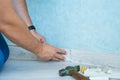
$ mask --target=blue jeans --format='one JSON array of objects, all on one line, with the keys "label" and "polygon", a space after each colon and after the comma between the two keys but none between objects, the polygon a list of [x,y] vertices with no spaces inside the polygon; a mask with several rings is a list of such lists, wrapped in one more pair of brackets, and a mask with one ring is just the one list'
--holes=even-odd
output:
[{"label": "blue jeans", "polygon": [[1,68],[8,58],[9,54],[9,49],[7,44],[1,33],[0,34],[0,68]]}]

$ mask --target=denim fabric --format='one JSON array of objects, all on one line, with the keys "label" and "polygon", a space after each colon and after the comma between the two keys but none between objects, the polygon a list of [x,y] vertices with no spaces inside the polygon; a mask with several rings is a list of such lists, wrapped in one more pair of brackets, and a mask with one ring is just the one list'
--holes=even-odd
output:
[{"label": "denim fabric", "polygon": [[4,56],[0,48],[0,68],[3,66],[4,62]]},{"label": "denim fabric", "polygon": [[9,54],[9,49],[7,44],[1,33],[0,34],[0,69],[4,63],[5,63],[8,58]]}]

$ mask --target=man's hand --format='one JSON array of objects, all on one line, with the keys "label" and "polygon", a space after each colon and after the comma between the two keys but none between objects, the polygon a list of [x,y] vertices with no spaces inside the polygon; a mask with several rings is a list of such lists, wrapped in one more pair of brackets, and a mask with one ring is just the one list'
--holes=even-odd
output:
[{"label": "man's hand", "polygon": [[35,30],[32,30],[30,31],[33,36],[39,41],[41,42],[42,46],[41,48],[43,49],[40,49],[40,53],[39,51],[37,55],[39,56],[37,57],[39,57],[43,60],[47,61],[52,60],[59,61],[63,61],[66,59],[60,54],[64,54],[65,56],[66,52],[66,51],[59,49],[46,43],[46,39],[42,36],[38,34]]},{"label": "man's hand", "polygon": [[40,53],[37,54],[39,58],[40,57],[42,60],[47,61],[51,60],[60,61],[64,61],[65,59],[66,58],[61,55],[64,54],[65,56],[66,52],[67,51],[60,49],[59,49],[55,47],[48,44],[42,44],[42,48],[40,52]]}]

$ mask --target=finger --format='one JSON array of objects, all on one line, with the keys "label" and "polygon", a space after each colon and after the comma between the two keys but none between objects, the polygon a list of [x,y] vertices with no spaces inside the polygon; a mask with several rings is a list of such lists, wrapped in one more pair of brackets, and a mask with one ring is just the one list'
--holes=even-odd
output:
[{"label": "finger", "polygon": [[60,61],[60,59],[56,58],[51,59],[54,61]]},{"label": "finger", "polygon": [[61,60],[63,60],[64,62],[65,58],[65,57],[59,54],[55,54],[55,58]]},{"label": "finger", "polygon": [[57,49],[57,52],[61,54],[66,54],[66,51],[61,49]]}]

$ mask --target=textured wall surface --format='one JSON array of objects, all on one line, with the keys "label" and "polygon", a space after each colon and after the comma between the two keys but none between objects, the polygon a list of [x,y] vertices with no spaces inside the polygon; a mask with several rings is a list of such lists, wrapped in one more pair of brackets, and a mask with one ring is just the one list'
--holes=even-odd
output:
[{"label": "textured wall surface", "polygon": [[41,34],[46,37],[48,43],[61,48],[79,49],[86,50],[97,51],[111,53],[120,53],[120,0],[27,0],[28,7],[30,14],[31,17],[34,24],[37,28],[37,31]]}]

